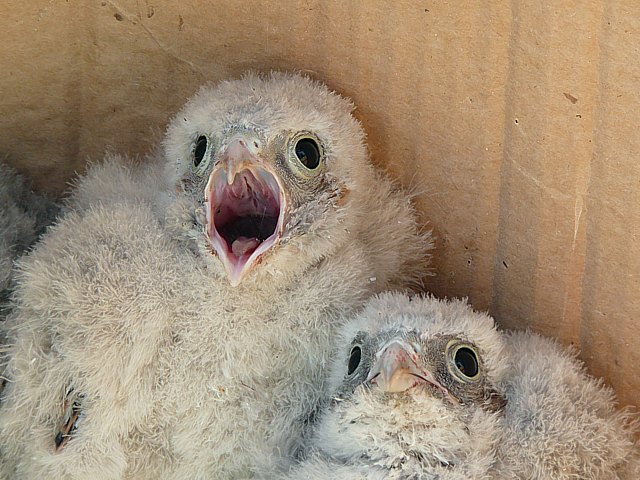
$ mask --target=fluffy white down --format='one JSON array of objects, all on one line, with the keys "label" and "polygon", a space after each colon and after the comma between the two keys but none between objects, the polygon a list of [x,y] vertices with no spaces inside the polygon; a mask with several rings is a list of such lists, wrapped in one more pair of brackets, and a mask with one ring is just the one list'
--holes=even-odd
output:
[{"label": "fluffy white down", "polygon": [[354,463],[348,464],[327,457],[321,453],[318,453],[309,458],[304,462],[296,466],[285,476],[277,477],[286,480],[292,479],[307,480],[388,480],[389,474],[387,469],[374,466]]},{"label": "fluffy white down", "polygon": [[[319,84],[295,75],[275,74],[267,77],[249,76],[241,80],[203,89],[175,118],[167,131],[166,150],[139,167],[113,155],[78,181],[64,217],[52,228],[31,254],[21,262],[15,312],[3,328],[10,339],[9,382],[0,411],[0,449],[6,474],[9,478],[239,478],[266,471],[283,462],[300,443],[304,422],[324,392],[323,376],[335,330],[343,318],[374,292],[405,286],[421,274],[432,242],[428,234],[419,234],[409,199],[369,165],[360,126],[350,115],[351,105]],[[236,288],[230,286],[219,263],[188,242],[186,203],[175,193],[176,173],[185,158],[192,124],[215,121],[226,115],[236,115],[235,121],[246,122],[257,116],[276,130],[284,125],[319,130],[329,139],[330,169],[350,190],[339,211],[307,236],[287,244]],[[70,386],[84,394],[83,414],[73,438],[60,453],[52,453],[55,428],[61,417],[65,389]],[[247,102],[246,97],[255,94],[261,102]]]}]

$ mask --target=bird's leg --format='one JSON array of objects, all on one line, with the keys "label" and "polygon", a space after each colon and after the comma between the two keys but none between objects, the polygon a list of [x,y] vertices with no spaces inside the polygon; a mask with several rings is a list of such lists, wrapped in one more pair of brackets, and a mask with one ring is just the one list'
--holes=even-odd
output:
[{"label": "bird's leg", "polygon": [[70,387],[67,392],[63,405],[64,415],[61,423],[57,430],[54,440],[55,444],[55,452],[58,453],[64,448],[71,438],[73,434],[77,429],[79,421],[82,415],[82,410],[81,403],[83,396],[81,395],[74,395],[74,398],[70,398],[74,391],[72,387]]}]

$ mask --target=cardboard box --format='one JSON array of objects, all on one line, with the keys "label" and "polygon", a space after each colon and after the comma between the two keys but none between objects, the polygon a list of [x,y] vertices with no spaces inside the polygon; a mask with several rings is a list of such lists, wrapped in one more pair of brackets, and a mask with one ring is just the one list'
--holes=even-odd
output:
[{"label": "cardboard box", "polygon": [[374,162],[417,193],[416,203],[438,237],[434,275],[425,287],[441,296],[467,296],[478,309],[487,309],[506,327],[533,329],[579,347],[592,374],[603,376],[617,390],[622,404],[640,404],[640,157],[640,95],[640,2],[635,0],[572,2],[451,2],[407,0],[390,2],[294,1],[217,1],[121,0],[115,1],[5,0],[0,7],[0,151],[7,155],[7,161],[36,180],[37,186],[50,192],[61,193],[73,172],[82,170],[88,159],[99,160],[107,148],[140,155],[159,139],[167,119],[203,82],[239,76],[244,70],[295,69],[308,73],[355,100],[368,136]]}]

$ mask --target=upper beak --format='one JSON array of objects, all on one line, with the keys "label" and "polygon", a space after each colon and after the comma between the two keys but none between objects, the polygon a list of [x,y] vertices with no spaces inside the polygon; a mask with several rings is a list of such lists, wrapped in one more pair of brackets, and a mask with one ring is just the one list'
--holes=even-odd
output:
[{"label": "upper beak", "polygon": [[369,374],[367,379],[381,388],[384,392],[403,392],[419,383],[424,376],[423,372],[416,364],[416,360],[417,356],[413,348],[401,339],[397,338],[389,342],[377,353],[375,362]]},{"label": "upper beak", "polygon": [[404,392],[417,385],[427,383],[437,387],[451,403],[455,404],[459,401],[440,383],[436,380],[432,372],[417,365],[418,355],[413,347],[402,339],[398,337],[393,339],[380,349],[376,356],[376,360],[367,378],[370,383],[377,385],[385,392],[390,393]]},{"label": "upper beak", "polygon": [[250,167],[254,164],[258,163],[259,159],[257,155],[257,150],[250,140],[242,137],[237,137],[230,142],[222,155],[221,167],[227,172],[225,176],[228,185],[232,185],[234,181],[236,174],[242,170]]},{"label": "upper beak", "polygon": [[233,137],[227,145],[220,151],[217,164],[212,171],[205,189],[204,196],[206,207],[206,233],[213,248],[224,265],[227,275],[232,286],[237,286],[257,262],[258,258],[278,241],[282,233],[287,203],[284,191],[277,177],[268,165],[258,156],[259,142],[250,135]]}]

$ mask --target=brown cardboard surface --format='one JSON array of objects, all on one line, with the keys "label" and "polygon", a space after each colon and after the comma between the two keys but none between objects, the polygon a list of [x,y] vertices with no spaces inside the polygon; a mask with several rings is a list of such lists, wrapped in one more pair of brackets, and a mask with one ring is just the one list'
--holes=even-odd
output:
[{"label": "brown cardboard surface", "polygon": [[74,170],[82,170],[88,158],[98,160],[107,148],[142,155],[159,138],[167,119],[202,82],[237,76],[246,70],[293,69],[305,71],[354,99],[369,139],[374,162],[417,193],[416,203],[438,237],[434,276],[425,287],[441,296],[468,296],[477,308],[490,310],[505,327],[529,327],[580,347],[589,369],[615,387],[623,404],[640,404],[640,260],[640,130],[638,125],[640,72],[640,4],[635,0],[579,2],[561,1],[546,5],[500,2],[443,2],[408,0],[391,2],[293,1],[119,1],[5,0],[0,8],[0,153],[48,192],[61,192]]}]

